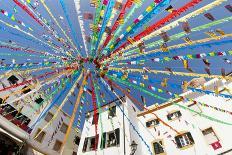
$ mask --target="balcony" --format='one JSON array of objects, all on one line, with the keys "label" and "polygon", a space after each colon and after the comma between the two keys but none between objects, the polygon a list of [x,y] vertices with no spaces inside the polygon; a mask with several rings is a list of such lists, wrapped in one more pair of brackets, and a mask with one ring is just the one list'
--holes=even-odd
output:
[{"label": "balcony", "polygon": [[[16,120],[15,116],[15,112],[12,113],[7,110],[3,110],[5,109],[2,107],[0,109],[0,115],[1,115],[11,122],[12,123],[23,130],[30,134],[32,130],[31,128],[27,126],[28,122],[24,122],[18,119],[18,117]],[[17,111],[16,112],[17,114]]]}]

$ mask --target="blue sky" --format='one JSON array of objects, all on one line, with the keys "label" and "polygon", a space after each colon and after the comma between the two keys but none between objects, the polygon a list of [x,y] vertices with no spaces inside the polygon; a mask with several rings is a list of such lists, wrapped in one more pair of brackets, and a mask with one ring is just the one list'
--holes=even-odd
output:
[{"label": "blue sky", "polygon": [[[68,11],[68,15],[76,32],[74,35],[67,31],[69,29],[68,24],[61,6],[58,0],[45,0],[46,3],[55,17],[59,22],[70,38],[74,41],[73,35],[77,36],[79,46],[83,46],[83,42],[73,0],[63,0]],[[16,6],[13,1],[0,0],[0,8],[12,13],[14,6],[17,10],[17,13],[15,13],[15,17],[23,22],[34,30],[31,34],[41,39],[43,34],[47,34],[47,32],[27,14],[20,8]],[[39,44],[11,34],[13,33],[23,35],[19,31],[7,27],[0,22],[0,41],[7,42],[11,40],[22,46],[32,48],[41,51],[46,51],[54,53],[52,50]],[[192,54],[207,52],[208,53],[213,51],[217,52],[231,50],[231,44],[226,44],[222,46],[213,45],[209,47],[201,47],[193,48],[189,47],[179,50],[175,50],[165,55],[170,56]],[[186,72],[181,61],[173,61],[162,64],[149,61],[144,65],[152,69],[163,70],[167,67],[171,68],[175,71]],[[211,71],[212,74],[220,74],[221,68],[225,68],[226,72],[231,72],[231,65],[224,62],[222,57],[211,57],[209,59]],[[16,59],[16,63],[22,63],[26,61],[37,62],[43,61],[43,59],[38,57],[29,57],[27,56],[21,57],[13,55],[16,52],[8,49],[1,48],[0,53],[7,53],[12,54],[12,56],[8,57],[4,56],[2,57],[6,63],[11,63],[12,59]],[[231,22],[227,22],[226,24],[220,24],[204,31],[191,33],[189,36],[192,40],[196,40],[205,38],[208,36],[203,32],[218,29],[219,28],[227,33],[231,33]],[[229,1],[207,12],[214,16],[216,20],[231,16],[231,13],[223,7],[229,3]],[[162,80],[164,78],[169,78],[169,82],[180,84],[184,80],[190,81],[193,78],[187,77],[148,74],[150,79]],[[142,93],[131,88],[131,95],[141,101],[140,96],[144,96],[148,105],[151,105],[155,103],[162,103],[162,101],[152,98]],[[212,22],[202,15],[193,18],[188,21],[191,28]],[[204,68],[204,62],[200,59],[196,59],[189,62],[190,67],[197,73],[205,73]],[[130,22],[125,23],[126,27],[144,11],[147,6],[153,2],[153,0],[146,0],[142,7],[135,12],[132,17]],[[95,8],[91,7],[89,0],[81,0],[81,10],[82,14],[88,12],[95,13]],[[168,14],[169,13],[163,9],[158,15],[153,16],[152,20],[145,25],[150,25],[156,22]],[[50,17],[42,5],[41,3],[37,9],[37,10],[46,20],[54,22]],[[204,0],[204,1],[182,14],[181,17],[207,4],[212,2],[212,0]],[[172,0],[170,4],[177,9],[191,0]],[[91,36],[92,34],[88,25],[93,22],[85,19],[84,24],[87,36]],[[181,27],[179,26],[167,32],[169,36],[183,31]],[[67,103],[63,110],[71,114],[73,107],[74,106]],[[18,25],[1,14],[0,19],[14,25]],[[100,85],[101,90],[106,96],[106,101],[113,100],[105,91],[102,85]],[[181,39],[167,43],[170,46],[185,42]],[[175,89],[168,87],[167,90],[177,93],[181,93],[182,89]],[[56,24],[52,26],[63,38],[64,36]],[[160,39],[160,35],[144,43],[146,44]],[[66,91],[59,99],[57,103],[59,105],[67,93]],[[85,105],[84,110],[92,109],[92,106]],[[91,98],[88,94],[86,100],[91,104]],[[81,53],[85,56],[85,51],[82,47]],[[138,32],[144,31],[144,27],[141,27]],[[169,98],[169,95],[161,95],[165,98]],[[133,73],[134,76],[139,76],[141,74]],[[219,41],[229,40],[232,38],[227,38]],[[18,55],[25,52],[17,51]],[[232,61],[230,56],[225,57]],[[146,84],[149,84],[148,81],[142,81]],[[154,85],[155,86],[160,87],[159,83]],[[141,66],[135,66],[135,68],[141,68]],[[118,84],[124,88],[127,88],[120,84]],[[60,19],[61,15],[64,19]],[[21,28],[26,31],[28,29]],[[36,75],[39,73],[33,73]],[[90,88],[89,84],[87,88]],[[89,43],[88,48],[90,49]],[[74,98],[70,100],[74,100]]]}]

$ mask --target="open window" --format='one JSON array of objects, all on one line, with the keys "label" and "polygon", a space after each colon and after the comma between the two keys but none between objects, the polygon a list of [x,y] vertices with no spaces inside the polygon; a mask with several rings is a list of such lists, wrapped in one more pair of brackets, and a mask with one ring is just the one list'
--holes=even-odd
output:
[{"label": "open window", "polygon": [[92,137],[90,138],[90,142],[89,151],[97,150],[98,146],[98,139],[99,135],[98,135],[94,137]]},{"label": "open window", "polygon": [[13,75],[11,76],[7,79],[11,85],[14,84],[18,84],[16,83],[20,80],[15,76]]},{"label": "open window", "polygon": [[154,127],[158,125],[160,124],[158,123],[160,123],[158,119],[154,119],[146,122],[146,127],[151,128],[149,127]]},{"label": "open window", "polygon": [[116,106],[112,106],[114,107],[110,107],[108,113],[108,118],[112,118],[116,116]]},{"label": "open window", "polygon": [[111,147],[115,147],[119,146],[120,142],[120,130],[119,128],[115,130],[110,132],[104,133],[103,134],[101,141],[101,148],[103,149],[107,147],[107,148]]},{"label": "open window", "polygon": [[40,105],[44,100],[44,99],[40,97],[36,99],[35,102]]},{"label": "open window", "polygon": [[98,142],[99,136],[98,134],[97,136],[85,138],[84,144],[83,147],[82,152],[85,152],[97,150],[98,146]]},{"label": "open window", "polygon": [[165,152],[164,145],[162,140],[157,140],[152,143],[154,153],[156,154],[154,155],[165,155],[166,153]]},{"label": "open window", "polygon": [[184,148],[182,149],[189,147],[187,146],[192,146],[194,144],[194,140],[190,132],[188,132],[175,136],[175,140],[178,148]]},{"label": "open window", "polygon": [[221,149],[221,145],[219,139],[214,131],[212,127],[211,127],[209,128],[208,128],[202,131],[203,134],[208,144],[211,145],[214,149],[215,150],[219,149],[220,147]]},{"label": "open window", "polygon": [[182,115],[180,111],[176,111],[171,113],[170,112],[167,116],[167,119],[170,120],[174,120],[179,119]]}]

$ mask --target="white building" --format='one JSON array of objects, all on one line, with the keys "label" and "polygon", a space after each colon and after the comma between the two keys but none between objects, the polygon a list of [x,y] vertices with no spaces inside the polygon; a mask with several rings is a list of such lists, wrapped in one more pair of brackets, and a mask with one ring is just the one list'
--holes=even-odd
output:
[{"label": "white building", "polygon": [[[138,126],[140,131],[152,150],[153,154],[164,155],[205,155],[228,154],[232,154],[232,148],[231,137],[232,125],[226,125],[205,118],[191,111],[181,108],[173,103],[177,103],[184,106],[222,121],[232,123],[232,105],[232,99],[226,98],[188,91],[180,95],[186,98],[191,98],[195,101],[190,101],[176,100],[162,104],[163,105],[149,107],[149,111],[144,111],[138,114],[139,121]],[[232,88],[232,83],[216,79],[214,79],[204,84],[206,90],[214,91],[215,86],[219,88],[220,93],[228,94],[227,90]],[[138,142],[138,149],[135,155],[149,154],[146,147],[140,142]],[[180,133],[176,133],[157,119],[152,113],[155,113],[162,120]],[[203,106],[202,104],[206,104],[208,106]]]},{"label": "white building", "polygon": [[[67,131],[69,122],[70,120],[70,116],[68,115],[63,111],[61,111],[58,115],[55,120],[52,121],[52,123],[35,138],[35,137],[43,128],[47,123],[51,120],[58,108],[55,104],[52,108],[46,115],[36,126],[33,130],[28,141],[29,144],[36,150],[44,154],[53,155],[58,155],[62,153],[64,155],[75,155],[77,152],[78,147],[80,140],[80,133],[76,129],[72,128],[71,132],[67,141],[65,145],[61,144],[64,138]],[[63,153],[62,151],[63,148]]]},{"label": "white building", "polygon": [[[0,92],[0,132],[1,136],[0,141],[1,147],[6,144],[9,150],[13,148],[11,147],[18,146],[14,149],[17,149],[22,146],[24,146],[27,155],[38,154],[56,155],[60,154],[60,150],[64,147],[64,149],[63,154],[71,155],[78,151],[77,150],[79,141],[80,134],[73,128],[66,144],[65,147],[61,143],[64,137],[70,117],[62,111],[50,126],[39,135],[37,139],[34,140],[34,136],[48,121],[54,114],[57,109],[57,106],[53,106],[53,108],[47,113],[46,117],[39,122],[32,130],[32,125],[35,123],[42,111],[46,109],[47,105],[50,105],[51,100],[46,101],[42,91],[38,91],[41,87],[41,83],[37,81],[33,81],[29,84],[25,84],[9,89]],[[30,80],[32,78],[27,75],[23,75],[12,72],[6,72],[7,76],[0,79],[0,90],[14,85],[19,84],[26,80]],[[51,138],[53,133],[54,133],[53,138]],[[0,148],[0,153],[1,154],[1,149],[4,148]]]},{"label": "white building", "polygon": [[[126,154],[130,154],[131,150],[130,145],[136,136],[134,132],[131,131],[132,129],[129,124],[126,117],[123,115],[122,110],[125,114],[133,123],[136,119],[136,115],[135,111],[139,110],[134,106],[131,105],[133,104],[127,97],[122,97],[121,99],[126,102],[122,103],[118,100],[113,101],[109,103],[102,107],[102,111],[97,115],[98,121],[97,129],[97,137],[95,132],[96,131],[94,123],[94,111],[90,111],[90,112],[86,114],[86,118],[84,126],[81,137],[80,145],[78,151],[78,155],[91,155],[95,154],[102,155],[115,155]],[[95,140],[96,136],[97,138],[97,143]],[[94,149],[96,145],[96,150]]]},{"label": "white building", "polygon": [[[188,91],[180,95],[181,96],[195,100],[192,102],[180,99],[176,99],[160,105],[154,105],[147,108],[150,109],[140,112],[127,97],[125,103],[115,107],[115,101],[102,108],[101,117],[102,121],[98,117],[98,129],[97,133],[99,137],[96,151],[94,150],[95,142],[95,136],[94,113],[92,110],[86,119],[82,134],[78,154],[79,155],[90,155],[94,154],[103,155],[131,155],[131,148],[130,146],[133,140],[138,145],[134,155],[147,155],[151,154],[158,155],[205,155],[228,154],[232,154],[232,148],[231,137],[232,125],[226,125],[205,118],[191,111],[182,108],[172,103],[177,103],[184,106],[222,121],[231,123],[232,117],[232,99]],[[214,91],[216,85],[219,89],[220,93],[227,94],[231,91],[232,83],[224,80],[214,79],[205,83],[204,84],[204,89],[207,90]],[[115,111],[111,122],[110,115],[111,113],[108,107],[114,107]],[[119,108],[124,109],[124,112],[134,126],[132,126],[128,121]],[[165,125],[159,120],[162,120],[170,126]],[[200,105],[203,103],[207,104],[207,106]],[[160,119],[156,119],[155,113]],[[101,131],[101,121],[102,125],[103,131]],[[101,144],[103,140],[105,142]]]}]

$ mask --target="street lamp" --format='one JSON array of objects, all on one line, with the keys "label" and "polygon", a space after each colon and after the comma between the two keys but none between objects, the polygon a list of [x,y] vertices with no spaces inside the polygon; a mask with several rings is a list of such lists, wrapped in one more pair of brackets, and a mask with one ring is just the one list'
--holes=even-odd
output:
[{"label": "street lamp", "polygon": [[139,144],[135,143],[135,141],[132,141],[131,146],[130,144],[131,150],[131,154],[129,155],[134,155],[137,149],[137,145]]}]

